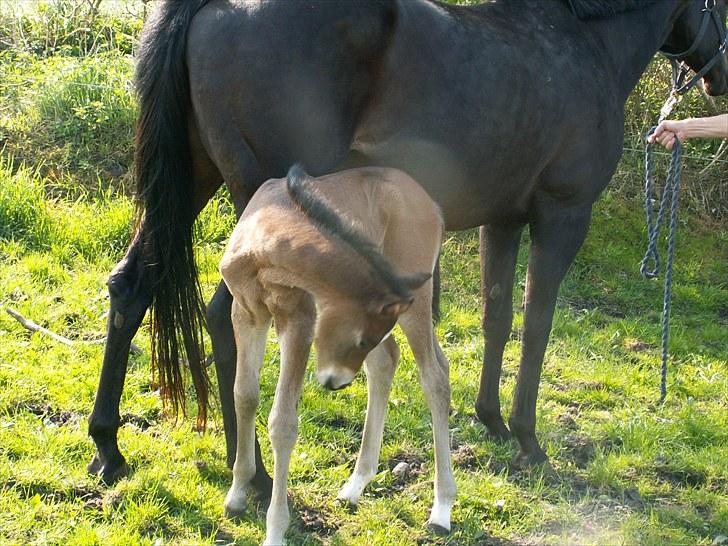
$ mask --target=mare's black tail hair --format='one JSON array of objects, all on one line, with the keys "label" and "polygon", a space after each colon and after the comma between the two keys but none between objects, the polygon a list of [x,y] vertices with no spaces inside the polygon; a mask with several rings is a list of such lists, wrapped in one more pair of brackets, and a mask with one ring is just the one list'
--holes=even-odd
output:
[{"label": "mare's black tail hair", "polygon": [[209,0],[165,0],[145,24],[140,43],[136,73],[136,86],[139,104],[135,157],[139,222],[137,227],[144,237],[145,274],[150,281],[151,305],[152,365],[157,374],[163,399],[170,401],[175,412],[185,412],[185,391],[180,362],[181,345],[186,353],[190,373],[197,396],[198,425],[204,427],[208,400],[208,379],[204,364],[203,332],[205,321],[204,304],[197,276],[193,246],[193,224],[197,214],[193,199],[191,153],[188,138],[188,117],[191,106],[187,67],[185,60],[188,30],[193,17]]},{"label": "mare's black tail hair", "polygon": [[310,189],[306,187],[307,174],[301,164],[296,164],[289,169],[287,177],[287,188],[289,196],[297,207],[311,220],[331,234],[339,238],[350,246],[367,261],[378,276],[395,294],[404,298],[411,297],[410,291],[402,278],[395,274],[389,261],[377,248],[372,242],[357,231],[343,223],[339,215]]}]

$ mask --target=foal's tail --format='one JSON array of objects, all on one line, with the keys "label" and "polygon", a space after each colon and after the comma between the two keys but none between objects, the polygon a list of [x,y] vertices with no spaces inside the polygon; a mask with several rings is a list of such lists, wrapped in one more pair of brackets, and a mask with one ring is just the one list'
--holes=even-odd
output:
[{"label": "foal's tail", "polygon": [[198,425],[205,426],[208,397],[208,379],[204,364],[203,330],[204,326],[204,305],[198,280],[193,248],[193,225],[197,212],[193,200],[191,154],[188,138],[188,117],[191,105],[187,68],[185,60],[188,28],[194,15],[209,0],[166,0],[145,23],[140,45],[136,73],[136,85],[139,103],[135,158],[139,215],[138,229],[144,235],[144,254],[151,295],[152,364],[157,374],[163,399],[171,402],[174,412],[185,411],[185,392],[180,363],[180,344],[184,348],[197,397]]}]

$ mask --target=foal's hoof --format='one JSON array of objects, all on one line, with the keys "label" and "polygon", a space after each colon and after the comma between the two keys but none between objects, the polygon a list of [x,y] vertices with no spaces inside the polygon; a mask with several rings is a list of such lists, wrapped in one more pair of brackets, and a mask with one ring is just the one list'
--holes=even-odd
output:
[{"label": "foal's hoof", "polygon": [[444,536],[450,534],[450,529],[435,523],[428,523],[427,528],[429,532],[438,536]]},{"label": "foal's hoof", "polygon": [[546,465],[550,466],[548,456],[540,449],[530,452],[520,450],[517,455],[513,459],[511,465],[517,469],[523,469],[540,465]]},{"label": "foal's hoof", "polygon": [[242,495],[229,492],[224,503],[224,516],[229,519],[236,520],[240,520],[245,514],[247,510],[247,504],[245,494]]},{"label": "foal's hoof", "polygon": [[347,498],[337,497],[335,503],[344,508],[350,513],[356,513],[358,509],[358,503],[354,502]]},{"label": "foal's hoof", "polygon": [[126,462],[122,457],[120,462],[116,462],[115,464],[109,463],[104,464],[99,457],[97,453],[87,467],[87,471],[91,474],[100,477],[104,484],[111,485],[130,474],[130,468]]}]

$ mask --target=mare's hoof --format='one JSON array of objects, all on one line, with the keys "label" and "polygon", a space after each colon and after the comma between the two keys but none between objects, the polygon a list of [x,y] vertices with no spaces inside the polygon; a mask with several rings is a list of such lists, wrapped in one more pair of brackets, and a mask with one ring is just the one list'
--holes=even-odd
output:
[{"label": "mare's hoof", "polygon": [[100,477],[104,484],[108,485],[112,485],[121,479],[128,476],[130,472],[130,468],[122,456],[120,463],[112,464],[111,463],[103,464],[97,453],[87,467],[87,471],[91,474]]},{"label": "mare's hoof", "polygon": [[482,412],[479,412],[476,406],[476,415],[478,419],[486,428],[486,434],[489,439],[500,442],[505,442],[509,441],[511,437],[511,433],[500,414],[494,414]]},{"label": "mare's hoof", "polygon": [[256,502],[262,505],[266,511],[271,501],[273,481],[264,469],[258,469],[250,484],[252,494]]},{"label": "mare's hoof", "polygon": [[500,426],[490,427],[486,425],[487,432],[486,433],[488,439],[498,442],[503,443],[509,442],[512,436],[510,432],[506,426],[501,421]]},{"label": "mare's hoof", "polygon": [[87,466],[87,472],[92,475],[98,475],[102,468],[103,464],[99,458],[97,453],[95,454],[91,462]]},{"label": "mare's hoof", "polygon": [[434,523],[428,523],[427,527],[430,532],[438,536],[444,536],[450,534],[450,529]]},{"label": "mare's hoof", "polygon": [[537,451],[528,452],[521,450],[518,453],[512,460],[512,466],[517,469],[523,469],[545,464],[549,466],[549,461],[547,456],[539,447]]}]

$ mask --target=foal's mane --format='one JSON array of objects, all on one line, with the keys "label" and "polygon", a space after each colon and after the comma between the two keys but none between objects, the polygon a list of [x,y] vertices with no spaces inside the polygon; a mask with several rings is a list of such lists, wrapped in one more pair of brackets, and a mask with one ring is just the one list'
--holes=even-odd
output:
[{"label": "foal's mane", "polygon": [[657,0],[567,0],[572,12],[580,19],[597,19],[610,17],[622,13],[644,8],[654,3]]},{"label": "foal's mane", "polygon": [[301,164],[295,164],[289,171],[287,177],[287,190],[292,201],[308,218],[321,228],[344,242],[359,254],[372,268],[381,281],[398,296],[410,297],[410,290],[402,279],[395,274],[389,261],[370,240],[354,229],[343,222],[341,218],[328,204],[315,194],[306,182],[307,175]]}]

